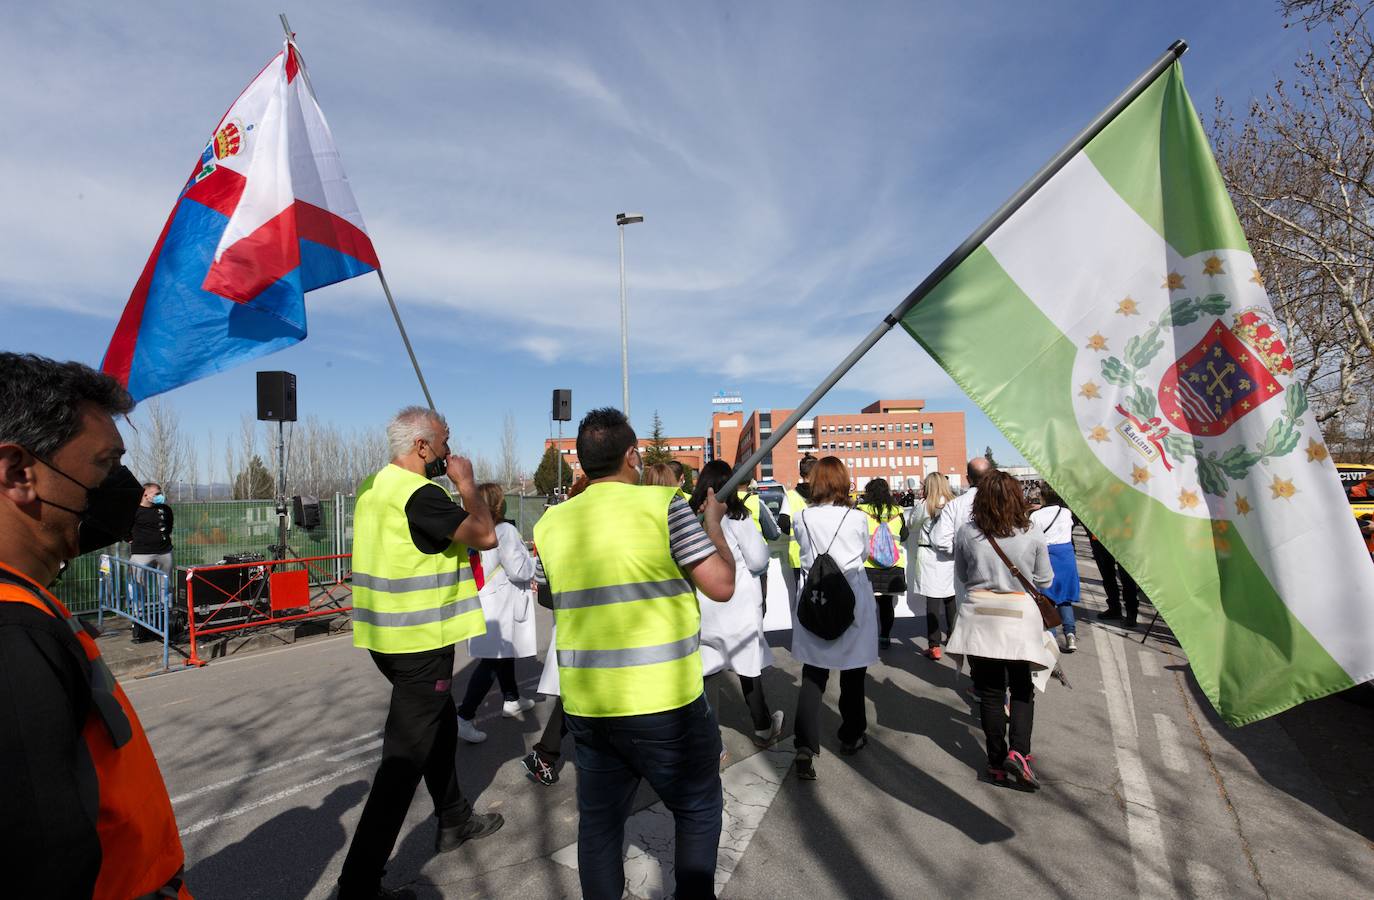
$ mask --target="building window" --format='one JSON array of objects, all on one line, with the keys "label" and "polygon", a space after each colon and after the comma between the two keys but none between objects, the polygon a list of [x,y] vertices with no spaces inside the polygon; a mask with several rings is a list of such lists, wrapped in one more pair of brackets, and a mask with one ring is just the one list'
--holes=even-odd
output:
[{"label": "building window", "polygon": [[861,424],[862,432],[867,433],[869,430],[869,425],[866,423]]},{"label": "building window", "polygon": [[929,422],[924,422],[926,423],[922,423],[921,429],[923,434],[933,434],[933,424]]},{"label": "building window", "polygon": [[935,446],[935,441],[932,439],[922,439],[922,449],[933,449]]}]

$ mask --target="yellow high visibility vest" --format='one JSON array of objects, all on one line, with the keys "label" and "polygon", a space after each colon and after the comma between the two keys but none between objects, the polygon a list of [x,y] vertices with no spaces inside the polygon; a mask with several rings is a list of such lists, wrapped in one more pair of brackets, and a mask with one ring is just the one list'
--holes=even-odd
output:
[{"label": "yellow high visibility vest", "polygon": [[[898,552],[898,558],[894,566],[905,568],[906,554],[904,544],[899,540],[902,524],[902,513],[900,507],[889,507],[890,511],[895,510],[894,514],[885,521],[880,521],[878,511],[869,504],[861,504],[856,508],[865,513],[869,537],[873,535],[880,523],[887,527],[892,536]],[[879,568],[871,559],[865,562],[865,568]]]},{"label": "yellow high visibility vest", "polygon": [[553,599],[561,696],[567,713],[589,717],[633,716],[678,709],[702,694],[702,666],[699,651],[700,612],[693,584],[670,554],[666,511],[677,493],[675,488],[603,482],[590,485],[579,496],[549,509],[535,526],[534,536]]},{"label": "yellow high visibility vest", "polygon": [[415,491],[433,484],[429,479],[391,463],[359,485],[354,518],[353,564],[353,639],[356,646],[382,653],[408,653],[439,649],[485,632],[486,628],[466,545],[451,544],[437,554],[424,553],[415,545],[404,509]]},{"label": "yellow high visibility vest", "polygon": [[794,569],[800,569],[800,558],[799,545],[795,537],[797,516],[808,506],[805,500],[795,489],[787,489],[787,494],[791,524],[791,534],[789,538],[789,564]]}]

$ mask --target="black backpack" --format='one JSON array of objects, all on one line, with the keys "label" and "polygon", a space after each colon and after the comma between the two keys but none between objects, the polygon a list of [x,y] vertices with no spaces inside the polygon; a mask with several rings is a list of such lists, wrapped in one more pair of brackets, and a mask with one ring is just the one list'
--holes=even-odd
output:
[{"label": "black backpack", "polygon": [[816,557],[806,576],[798,598],[797,617],[802,626],[823,640],[834,640],[846,631],[854,621],[855,599],[853,591],[843,572],[829,552],[844,520],[843,516],[825,552]]}]

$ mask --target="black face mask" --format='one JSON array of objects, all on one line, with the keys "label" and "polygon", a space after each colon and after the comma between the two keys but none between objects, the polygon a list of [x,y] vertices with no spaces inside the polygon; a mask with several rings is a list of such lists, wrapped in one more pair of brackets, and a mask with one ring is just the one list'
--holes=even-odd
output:
[{"label": "black face mask", "polygon": [[[425,477],[432,480],[440,477],[446,475],[447,469],[447,454],[443,457],[439,457],[426,461],[424,471]],[[432,444],[430,449],[433,450]]]},{"label": "black face mask", "polygon": [[38,459],[54,472],[86,489],[87,500],[85,510],[75,510],[40,497],[39,501],[80,517],[78,536],[78,554],[84,554],[108,546],[126,538],[129,534],[144,491],[143,486],[127,467],[121,464],[116,465],[101,483],[90,488],[35,454]]}]

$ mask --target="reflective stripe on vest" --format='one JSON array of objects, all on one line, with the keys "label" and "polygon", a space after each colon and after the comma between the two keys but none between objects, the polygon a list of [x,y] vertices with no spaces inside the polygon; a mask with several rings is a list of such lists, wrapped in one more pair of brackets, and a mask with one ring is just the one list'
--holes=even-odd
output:
[{"label": "reflective stripe on vest", "polygon": [[[184,856],[167,790],[150,746],[131,704],[105,664],[97,644],[57,598],[18,572],[0,564],[0,602],[20,603],[66,622],[89,665],[92,703],[79,737],[77,782],[85,805],[90,809],[100,844],[101,858],[92,897],[96,900],[126,900],[170,890],[157,896],[191,897],[180,879]],[[56,753],[62,748],[43,748]]]},{"label": "reflective stripe on vest", "polygon": [[590,485],[581,495],[549,509],[535,526],[535,539],[553,600],[561,695],[568,714],[593,717],[641,715],[679,708],[695,700],[702,693],[702,670],[699,649],[700,609],[692,584],[673,559],[669,545],[667,510],[677,493],[674,488],[606,482]]},{"label": "reflective stripe on vest", "polygon": [[699,650],[699,632],[677,641],[654,646],[609,650],[558,650],[557,655],[559,667],[582,668],[616,668],[632,666],[640,666],[672,661],[686,657]]},{"label": "reflective stripe on vest", "polygon": [[676,578],[653,582],[644,582],[564,592],[554,595],[554,608],[564,610],[660,598],[666,598],[693,591],[693,586],[686,579]]},{"label": "reflective stripe on vest", "polygon": [[420,475],[390,464],[360,484],[355,510],[353,553],[353,632],[355,645],[381,653],[408,653],[439,649],[485,632],[485,620],[478,597],[478,587],[466,546],[451,544],[439,553],[425,553],[415,546],[405,508],[414,493],[434,483]]}]

